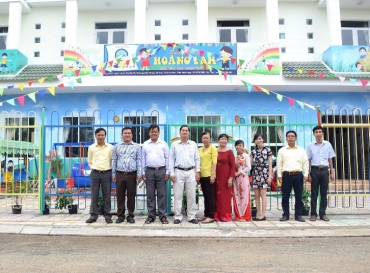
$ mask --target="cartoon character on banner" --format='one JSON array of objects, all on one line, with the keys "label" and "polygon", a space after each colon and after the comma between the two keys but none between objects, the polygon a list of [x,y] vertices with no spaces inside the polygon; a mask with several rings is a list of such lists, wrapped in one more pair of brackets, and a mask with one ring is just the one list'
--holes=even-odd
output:
[{"label": "cartoon character on banner", "polygon": [[150,64],[150,60],[151,54],[150,50],[146,48],[142,48],[141,50],[140,48],[139,54],[137,60],[137,62],[140,62],[141,60],[141,66],[142,70],[149,70]]}]

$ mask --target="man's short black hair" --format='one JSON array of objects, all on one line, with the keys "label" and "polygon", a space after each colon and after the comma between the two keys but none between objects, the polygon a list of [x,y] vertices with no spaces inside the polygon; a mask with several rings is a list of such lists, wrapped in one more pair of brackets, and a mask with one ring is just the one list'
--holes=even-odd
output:
[{"label": "man's short black hair", "polygon": [[104,128],[97,128],[95,131],[95,135],[102,131],[104,131],[106,136],[106,131]]},{"label": "man's short black hair", "polygon": [[297,133],[293,130],[290,130],[286,132],[286,137],[287,137],[289,133],[292,133],[296,136],[294,137],[297,137]]},{"label": "man's short black hair", "polygon": [[122,130],[121,134],[124,134],[122,133],[126,130],[130,130],[132,134],[133,132],[131,127],[124,127]]},{"label": "man's short black hair", "polygon": [[156,124],[151,124],[149,127],[149,132],[154,129],[158,129],[158,132],[160,132],[160,129],[158,125]]},{"label": "man's short black hair", "polygon": [[190,133],[190,129],[188,125],[182,125],[179,130],[180,133],[182,129],[186,127]]},{"label": "man's short black hair", "polygon": [[316,130],[322,130],[323,132],[323,127],[321,126],[315,126],[312,131],[313,131],[314,134]]}]

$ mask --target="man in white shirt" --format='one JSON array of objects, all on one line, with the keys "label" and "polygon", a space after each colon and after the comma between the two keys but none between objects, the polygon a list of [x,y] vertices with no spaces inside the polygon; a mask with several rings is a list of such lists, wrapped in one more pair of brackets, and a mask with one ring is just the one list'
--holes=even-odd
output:
[{"label": "man in white shirt", "polygon": [[183,218],[183,216],[181,212],[184,187],[185,186],[187,201],[187,213],[188,221],[194,224],[198,223],[196,217],[196,185],[200,178],[200,159],[197,144],[193,141],[189,140],[190,130],[187,125],[182,125],[180,128],[180,139],[171,144],[169,166],[171,178],[173,182],[174,200],[174,224],[180,224]]},{"label": "man in white shirt", "polygon": [[142,149],[142,164],[143,170],[142,177],[145,181],[146,185],[147,202],[148,216],[144,224],[149,224],[155,221],[156,217],[156,198],[155,191],[157,191],[157,198],[159,217],[160,221],[164,224],[168,224],[168,221],[166,217],[166,182],[169,177],[169,149],[168,144],[159,138],[160,130],[159,126],[153,123],[149,128],[149,133],[150,139],[144,142]]}]

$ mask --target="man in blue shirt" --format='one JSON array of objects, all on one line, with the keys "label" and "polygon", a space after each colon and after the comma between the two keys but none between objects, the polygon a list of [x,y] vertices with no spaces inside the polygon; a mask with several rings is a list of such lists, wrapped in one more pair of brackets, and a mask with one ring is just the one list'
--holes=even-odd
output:
[{"label": "man in blue shirt", "polygon": [[317,209],[316,211],[317,203],[318,190],[320,186],[320,193],[321,197],[319,209],[319,216],[321,220],[325,221],[329,221],[329,219],[326,215],[327,201],[327,195],[329,180],[329,169],[330,171],[330,177],[331,181],[334,181],[334,174],[333,163],[332,159],[335,155],[333,148],[330,142],[323,140],[323,129],[320,125],[313,128],[313,133],[315,138],[314,142],[309,143],[306,149],[307,155],[311,168],[308,179],[311,183],[311,214],[310,221],[316,221],[317,215]]}]

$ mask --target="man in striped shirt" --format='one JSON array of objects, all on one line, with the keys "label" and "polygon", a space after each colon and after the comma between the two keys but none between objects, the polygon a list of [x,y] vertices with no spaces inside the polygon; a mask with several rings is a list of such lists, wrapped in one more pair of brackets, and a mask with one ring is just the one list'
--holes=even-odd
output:
[{"label": "man in striped shirt", "polygon": [[112,181],[117,183],[117,187],[116,191],[117,197],[117,216],[116,223],[122,223],[125,218],[125,202],[126,190],[127,192],[127,208],[128,212],[127,221],[132,224],[135,223],[134,216],[136,191],[137,185],[141,180],[142,169],[141,164],[141,147],[132,141],[132,130],[129,126],[122,129],[122,136],[123,142],[116,144],[114,148],[112,159]]}]

